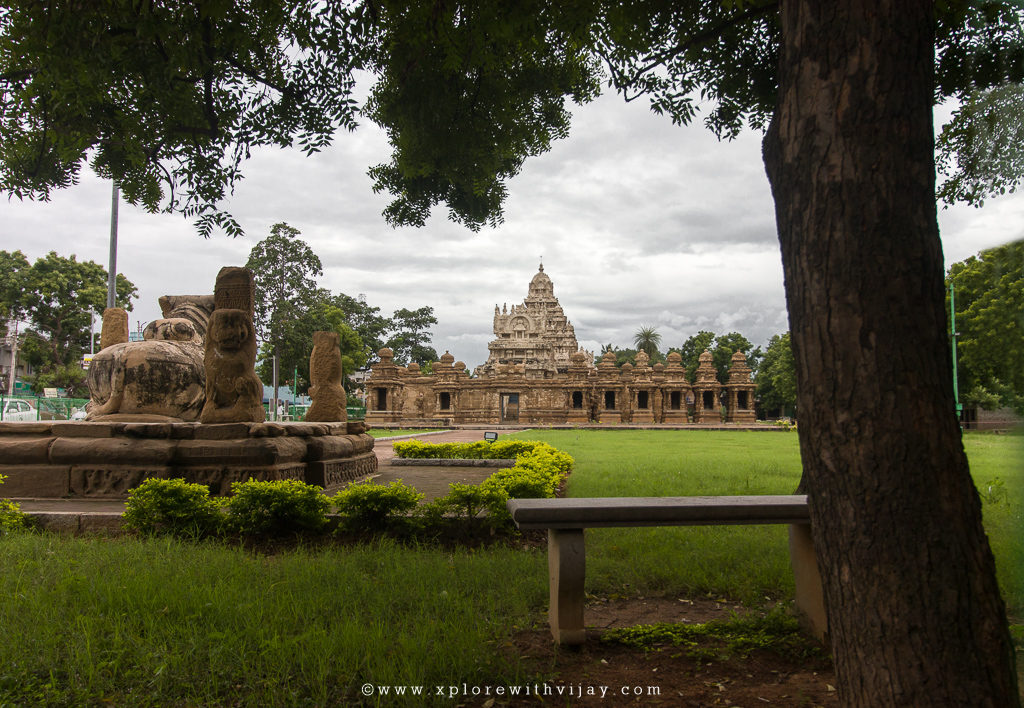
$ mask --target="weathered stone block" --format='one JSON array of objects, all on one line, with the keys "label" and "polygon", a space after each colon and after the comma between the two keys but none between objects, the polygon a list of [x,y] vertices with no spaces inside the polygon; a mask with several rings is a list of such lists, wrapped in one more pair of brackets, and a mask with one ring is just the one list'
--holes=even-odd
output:
[{"label": "weathered stone block", "polygon": [[376,441],[372,436],[363,434],[352,436],[354,451],[357,454],[373,451]]},{"label": "weathered stone block", "polygon": [[127,342],[129,338],[129,320],[127,311],[121,308],[108,308],[103,311],[100,345],[101,350],[113,345]]},{"label": "weathered stone block", "polygon": [[171,434],[171,439],[181,440],[186,439],[194,439],[195,431],[201,425],[197,423],[177,423],[172,425]]},{"label": "weathered stone block", "polygon": [[108,535],[117,535],[124,532],[124,525],[122,516],[118,514],[93,512],[89,513],[80,514],[79,521],[79,533],[87,534],[92,533]]},{"label": "weathered stone block", "polygon": [[52,426],[52,422],[20,422],[0,421],[0,434],[6,435],[17,434],[21,435],[34,434],[49,434]]},{"label": "weathered stone block", "polygon": [[306,456],[306,446],[302,439],[284,437],[275,438],[247,438],[243,440],[222,441],[218,440],[183,440],[178,443],[174,457],[174,463],[184,465],[209,466],[214,462],[219,467],[225,465],[267,466],[290,462],[300,462]]},{"label": "weathered stone block", "polygon": [[277,423],[269,422],[252,424],[249,429],[249,435],[252,437],[278,437],[286,435],[286,431],[284,427]]},{"label": "weathered stone block", "polygon": [[317,485],[329,490],[339,488],[353,481],[364,478],[375,473],[378,468],[378,461],[374,453],[363,454],[349,458],[323,461],[307,462],[305,482],[309,484]]},{"label": "weathered stone block", "polygon": [[69,477],[71,495],[95,498],[125,498],[129,490],[138,486],[149,477],[167,478],[172,475],[169,467],[144,467],[131,465],[81,464],[72,466]]},{"label": "weathered stone block", "polygon": [[[350,435],[357,435],[365,433],[367,429],[365,421],[350,421],[346,423],[346,428],[345,432]],[[333,432],[331,434],[339,434]]]},{"label": "weathered stone block", "polygon": [[234,423],[204,424],[196,427],[194,431],[194,439],[199,440],[219,440],[242,439],[249,437],[250,433],[250,424],[239,422]]},{"label": "weathered stone block", "polygon": [[328,435],[330,432],[330,428],[327,424],[319,423],[313,423],[298,422],[294,423],[281,423],[288,436],[294,436],[307,437]]},{"label": "weathered stone block", "polygon": [[0,488],[0,492],[5,498],[58,497],[66,496],[70,491],[69,480],[70,465],[28,465],[20,466],[4,464],[1,472],[8,477]]},{"label": "weathered stone block", "polygon": [[172,434],[172,425],[169,423],[124,423],[117,431],[129,437],[138,438],[149,438],[170,439]]},{"label": "weathered stone block", "polygon": [[[46,464],[49,460],[48,453],[49,447],[55,438],[49,436],[32,439],[8,439],[0,438],[0,458],[5,466],[11,464]],[[7,488],[0,488],[1,492]]]},{"label": "weathered stone block", "polygon": [[343,437],[337,436],[322,436],[308,439],[306,461],[315,461],[350,457],[355,453],[354,440],[347,436]]},{"label": "weathered stone block", "polygon": [[71,438],[58,438],[51,444],[49,454],[51,462],[56,464],[121,465],[139,465],[145,467],[163,467],[171,461],[176,442],[168,440],[120,438],[107,439]]},{"label": "weathered stone block", "polygon": [[45,531],[64,534],[77,534],[79,531],[81,514],[79,513],[60,511],[43,511],[41,512],[32,512],[31,516],[34,526]]},{"label": "weathered stone block", "polygon": [[52,436],[66,438],[73,437],[96,438],[109,438],[113,436],[114,432],[114,425],[109,422],[66,421],[68,422],[54,422],[51,427]]},{"label": "weathered stone block", "polygon": [[217,465],[201,466],[179,470],[179,474],[188,482],[207,486],[213,495],[224,496],[231,494],[231,485],[236,482],[242,482],[250,480],[265,481],[288,480],[304,480],[306,465],[293,463],[277,465],[229,465],[223,466]]},{"label": "weathered stone block", "polygon": [[255,286],[253,273],[248,269],[241,267],[223,267],[218,273],[216,280],[214,296],[215,309],[232,309],[246,311],[251,320],[254,316]]}]

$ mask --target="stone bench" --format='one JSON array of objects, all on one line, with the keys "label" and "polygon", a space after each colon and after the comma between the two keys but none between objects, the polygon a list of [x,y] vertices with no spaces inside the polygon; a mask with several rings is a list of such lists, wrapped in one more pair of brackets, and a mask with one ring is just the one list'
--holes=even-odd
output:
[{"label": "stone bench", "polygon": [[519,529],[548,529],[548,541],[550,597],[549,622],[553,636],[559,644],[581,644],[585,641],[584,612],[585,549],[584,528],[740,524],[788,524],[791,561],[794,574],[796,606],[804,627],[817,638],[824,639],[826,632],[826,619],[821,585],[811,537],[806,495],[780,495],[774,496],[635,497],[528,499],[510,499],[506,505]]}]

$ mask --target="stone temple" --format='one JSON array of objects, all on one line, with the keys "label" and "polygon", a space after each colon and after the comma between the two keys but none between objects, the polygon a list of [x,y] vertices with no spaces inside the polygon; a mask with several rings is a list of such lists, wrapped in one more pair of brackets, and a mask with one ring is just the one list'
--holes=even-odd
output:
[{"label": "stone temple", "polygon": [[754,423],[754,385],[743,353],[734,353],[726,382],[718,381],[710,352],[703,352],[691,383],[678,353],[670,353],[666,363],[650,364],[644,352],[637,354],[635,366],[629,363],[617,368],[614,354],[609,352],[595,365],[592,354],[580,350],[572,326],[554,294],[553,282],[541,267],[531,281],[523,304],[494,309],[494,340],[489,343],[489,359],[470,376],[465,364],[447,352],[425,373],[416,362],[403,367],[394,363],[392,350],[383,348],[367,382],[367,424],[409,423],[426,425],[489,424],[556,424],[619,423],[683,425],[687,424]]},{"label": "stone temple", "polygon": [[549,379],[568,372],[571,356],[579,350],[573,327],[554,294],[553,284],[540,265],[538,272],[530,282],[527,296],[521,305],[513,305],[510,312],[506,304],[500,309],[495,305],[493,329],[496,338],[488,344],[489,359],[474,372],[478,376],[495,376],[501,365],[521,365],[527,379]]}]

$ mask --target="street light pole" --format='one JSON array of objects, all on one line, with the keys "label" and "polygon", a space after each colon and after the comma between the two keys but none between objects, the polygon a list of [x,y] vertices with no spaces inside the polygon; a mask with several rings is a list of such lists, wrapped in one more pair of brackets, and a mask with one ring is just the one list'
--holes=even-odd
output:
[{"label": "street light pole", "polygon": [[116,298],[116,262],[117,240],[119,189],[118,182],[114,179],[112,190],[111,216],[110,235],[108,276],[107,289],[107,297],[106,308],[112,308],[115,306]]},{"label": "street light pole", "polygon": [[956,329],[954,293],[954,286],[951,281],[949,286],[950,300],[950,325],[951,329],[950,334],[952,346],[953,382],[953,387],[955,404],[955,408],[958,420],[962,420],[962,416],[963,406],[960,402],[958,390],[957,357],[957,338],[958,334]]}]

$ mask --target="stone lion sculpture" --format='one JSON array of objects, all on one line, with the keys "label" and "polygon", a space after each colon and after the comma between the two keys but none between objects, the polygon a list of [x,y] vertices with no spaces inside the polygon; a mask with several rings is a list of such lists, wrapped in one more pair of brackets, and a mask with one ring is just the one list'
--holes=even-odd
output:
[{"label": "stone lion sculpture", "polygon": [[163,318],[149,323],[143,334],[143,341],[119,343],[103,349],[95,355],[90,365],[87,378],[91,399],[87,407],[87,420],[96,420],[115,415],[126,416],[154,415],[189,422],[198,420],[205,401],[206,379],[204,365],[204,340],[214,304],[213,295],[192,296],[162,296],[159,301]]}]

